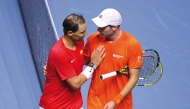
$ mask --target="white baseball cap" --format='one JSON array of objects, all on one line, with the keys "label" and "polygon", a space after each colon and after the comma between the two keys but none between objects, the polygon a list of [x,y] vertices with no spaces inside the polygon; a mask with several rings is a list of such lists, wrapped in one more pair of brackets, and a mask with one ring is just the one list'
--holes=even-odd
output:
[{"label": "white baseball cap", "polygon": [[120,14],[117,10],[110,8],[106,8],[108,9],[103,10],[98,16],[92,19],[93,22],[99,27],[104,27],[109,25],[113,26],[117,26],[121,24],[122,22],[122,18]]}]

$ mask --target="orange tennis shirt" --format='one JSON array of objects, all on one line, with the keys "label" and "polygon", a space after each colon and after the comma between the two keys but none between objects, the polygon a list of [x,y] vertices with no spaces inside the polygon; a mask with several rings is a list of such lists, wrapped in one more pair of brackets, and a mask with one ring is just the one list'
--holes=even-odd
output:
[{"label": "orange tennis shirt", "polygon": [[[88,37],[84,50],[84,54],[86,57],[90,57],[93,50],[94,50],[100,45],[104,45],[105,49],[106,56],[101,63],[97,68],[93,74],[88,93],[87,102],[87,108],[90,109],[103,109],[106,103],[107,103],[113,99],[116,95],[120,93],[120,92],[124,87],[128,81],[129,77],[125,75],[118,75],[104,80],[100,80],[100,75],[120,69],[127,65],[128,65],[129,69],[138,68],[142,67],[142,51],[141,46],[137,39],[130,34],[123,31],[122,30],[122,34],[120,38],[116,41],[112,43],[110,43],[103,37],[97,32]],[[132,93],[131,91],[127,96],[125,96],[123,100],[114,108],[116,109],[132,109],[133,106]]]}]

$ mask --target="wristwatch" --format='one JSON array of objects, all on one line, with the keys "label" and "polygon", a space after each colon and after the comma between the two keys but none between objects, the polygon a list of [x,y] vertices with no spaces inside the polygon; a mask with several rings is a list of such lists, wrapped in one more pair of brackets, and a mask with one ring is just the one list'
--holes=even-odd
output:
[{"label": "wristwatch", "polygon": [[90,63],[87,65],[91,67],[94,68],[94,71],[96,69],[96,65],[95,64],[91,62],[92,63]]}]

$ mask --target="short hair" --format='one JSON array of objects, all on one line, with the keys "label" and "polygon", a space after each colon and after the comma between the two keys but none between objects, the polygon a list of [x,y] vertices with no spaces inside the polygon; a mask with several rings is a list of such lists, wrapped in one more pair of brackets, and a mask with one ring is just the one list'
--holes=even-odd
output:
[{"label": "short hair", "polygon": [[68,31],[71,31],[75,33],[77,30],[78,32],[79,24],[84,24],[85,23],[85,19],[84,18],[81,14],[77,14],[73,13],[73,14],[68,15],[65,19],[62,24],[63,28],[64,35],[65,33],[66,35]]}]

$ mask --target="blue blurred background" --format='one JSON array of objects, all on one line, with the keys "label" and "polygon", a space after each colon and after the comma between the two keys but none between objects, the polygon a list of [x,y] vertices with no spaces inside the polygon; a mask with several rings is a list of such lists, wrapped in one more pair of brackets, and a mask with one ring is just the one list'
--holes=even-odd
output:
[{"label": "blue blurred background", "polygon": [[[190,109],[190,66],[190,55],[189,57],[190,49],[189,50],[190,43],[190,0],[123,0],[119,1],[97,0],[90,1],[80,0],[72,0],[74,1],[66,0],[48,0],[49,7],[53,18],[57,33],[59,37],[63,34],[62,29],[62,22],[67,15],[73,13],[81,13],[86,19],[88,35],[84,38],[86,39],[91,33],[96,31],[97,29],[96,25],[91,20],[92,18],[97,16],[104,8],[115,8],[120,12],[123,18],[123,22],[121,26],[122,29],[132,34],[140,41],[143,48],[144,49],[152,48],[158,51],[161,57],[161,61],[164,69],[163,76],[159,82],[152,86],[148,87],[136,87],[133,89],[134,109]],[[38,109],[38,104],[41,91],[39,82],[31,53],[26,31],[25,28],[20,10],[17,0],[0,0],[0,70],[0,109]],[[82,91],[84,102],[84,109],[86,109],[86,97],[90,81],[89,81],[82,86]]]}]

